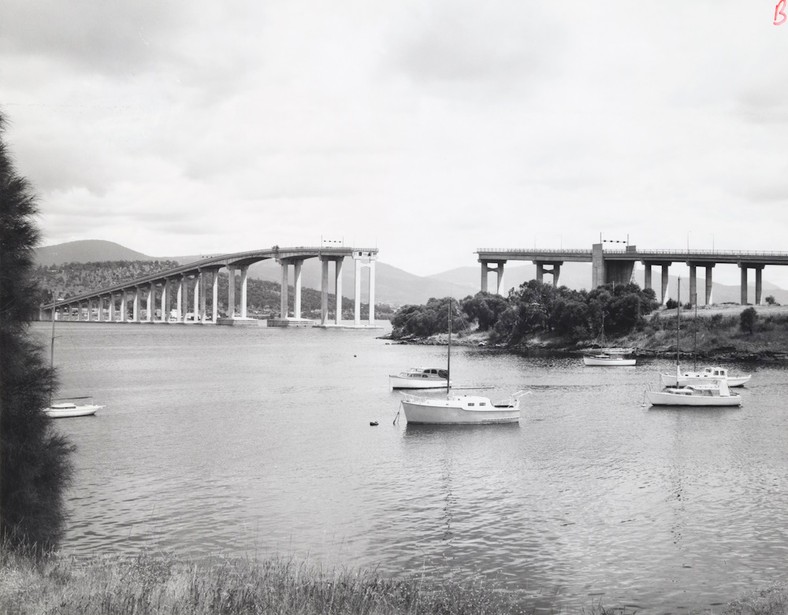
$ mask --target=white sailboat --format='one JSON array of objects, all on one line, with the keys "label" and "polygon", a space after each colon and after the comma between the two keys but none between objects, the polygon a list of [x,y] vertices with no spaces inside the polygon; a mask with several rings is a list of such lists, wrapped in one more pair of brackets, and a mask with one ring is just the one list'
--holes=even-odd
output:
[{"label": "white sailboat", "polygon": [[[666,386],[660,391],[647,390],[645,395],[651,405],[662,406],[717,407],[741,406],[741,396],[731,392],[726,378],[708,376],[702,381],[693,382],[685,385],[677,384],[681,381],[680,354],[679,346],[680,340],[680,316],[681,312],[680,291],[680,278],[679,281],[677,316],[676,355],[676,384]],[[660,381],[664,383],[662,376]]]},{"label": "white sailboat", "polygon": [[448,334],[446,384],[446,396],[441,398],[429,398],[410,396],[400,402],[408,424],[470,425],[481,424],[514,423],[520,420],[519,394],[515,394],[509,400],[494,403],[487,397],[476,395],[461,395],[451,394],[450,376],[451,364],[452,314],[452,301],[450,298],[448,310]]},{"label": "white sailboat", "polygon": [[[93,398],[81,396],[81,397],[62,398],[54,403],[50,396],[50,402],[48,407],[44,408],[44,412],[51,418],[70,418],[94,415],[100,409],[105,406],[88,403],[77,404],[76,401],[81,400],[90,400]],[[55,322],[55,309],[53,306],[52,315],[52,324],[50,354],[50,369],[54,367]]]},{"label": "white sailboat", "polygon": [[589,366],[635,366],[637,362],[636,358],[631,356],[634,352],[634,348],[612,347],[605,347],[604,314],[604,310],[601,314],[601,327],[600,334],[597,341],[602,347],[595,350],[589,354],[583,356],[584,365]]}]

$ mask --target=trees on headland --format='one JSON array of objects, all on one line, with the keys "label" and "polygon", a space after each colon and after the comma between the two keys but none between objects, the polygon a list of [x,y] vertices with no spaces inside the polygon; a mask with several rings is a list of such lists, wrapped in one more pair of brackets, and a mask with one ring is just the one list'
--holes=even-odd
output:
[{"label": "trees on headland", "polygon": [[[637,284],[602,286],[591,291],[577,291],[532,280],[512,290],[507,297],[481,292],[458,301],[460,306],[453,329],[490,331],[492,341],[514,346],[533,336],[559,337],[574,342],[594,339],[602,334],[621,335],[629,333],[644,322],[644,317],[659,306],[652,289],[641,289]],[[407,305],[400,309],[392,319],[394,339],[412,336],[422,337],[446,331],[446,307],[449,299],[431,299],[425,306]]]},{"label": "trees on headland", "polygon": [[[43,356],[40,348],[30,341],[27,328],[32,315],[37,312],[39,295],[32,280],[33,252],[40,236],[32,218],[37,212],[35,195],[29,183],[17,174],[5,145],[0,138],[0,542],[4,547],[45,552],[56,546],[61,537],[64,525],[63,494],[69,480],[71,443],[51,430],[51,419],[43,412],[55,383],[51,370]],[[0,114],[0,137],[4,128],[4,118]]]}]

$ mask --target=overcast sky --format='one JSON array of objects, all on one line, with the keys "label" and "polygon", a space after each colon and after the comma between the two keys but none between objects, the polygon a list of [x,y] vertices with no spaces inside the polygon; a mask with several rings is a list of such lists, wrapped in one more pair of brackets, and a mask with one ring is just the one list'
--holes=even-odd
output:
[{"label": "overcast sky", "polygon": [[[1,0],[0,5],[0,107],[11,124],[5,136],[20,171],[39,192],[44,246],[81,239],[106,239],[153,256],[230,252],[281,245],[318,245],[323,238],[380,250],[379,260],[422,276],[476,263],[476,248],[588,248],[600,238],[626,240],[640,247],[788,251],[788,25],[774,26],[776,0],[543,1],[517,0],[341,0],[335,1],[203,0]],[[788,274],[767,267],[764,279],[788,279]]]}]

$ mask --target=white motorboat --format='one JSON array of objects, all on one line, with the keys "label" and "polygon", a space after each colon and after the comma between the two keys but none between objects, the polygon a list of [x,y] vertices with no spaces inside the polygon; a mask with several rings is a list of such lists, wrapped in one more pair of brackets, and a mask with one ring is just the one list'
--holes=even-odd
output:
[{"label": "white motorboat", "polygon": [[401,401],[407,422],[411,424],[452,424],[456,425],[477,424],[514,423],[520,420],[519,398],[514,397],[509,401],[498,403],[492,403],[488,397],[470,395],[448,395],[443,398],[411,398]]},{"label": "white motorboat", "polygon": [[706,367],[701,371],[683,371],[676,374],[662,374],[662,383],[666,386],[685,386],[704,382],[710,379],[721,379],[725,381],[729,387],[739,387],[744,385],[751,380],[751,375],[731,375],[726,368],[713,366]]},{"label": "white motorboat", "polygon": [[70,418],[95,415],[96,412],[105,406],[89,404],[78,405],[72,402],[59,402],[51,404],[48,408],[43,409],[45,413],[52,418]]},{"label": "white motorboat", "polygon": [[451,395],[450,390],[452,322],[453,304],[450,298],[448,308],[448,325],[447,368],[445,372],[446,397],[425,397],[407,396],[401,403],[408,424],[457,425],[510,423],[518,422],[520,417],[519,396],[523,392],[518,392],[509,401],[494,403],[487,397],[475,395]]},{"label": "white motorboat", "polygon": [[727,384],[723,379],[713,379],[709,378],[704,381],[685,386],[672,386],[666,387],[660,391],[646,391],[646,396],[651,405],[664,406],[691,406],[698,407],[741,406],[741,396],[735,393],[731,393]]},{"label": "white motorboat", "polygon": [[628,357],[624,354],[610,353],[600,353],[596,354],[583,356],[584,365],[589,366],[636,366],[636,359]]},{"label": "white motorboat", "polygon": [[438,368],[412,368],[395,375],[389,375],[389,381],[392,389],[434,389],[445,388],[451,384],[448,381],[448,374],[447,370]]}]

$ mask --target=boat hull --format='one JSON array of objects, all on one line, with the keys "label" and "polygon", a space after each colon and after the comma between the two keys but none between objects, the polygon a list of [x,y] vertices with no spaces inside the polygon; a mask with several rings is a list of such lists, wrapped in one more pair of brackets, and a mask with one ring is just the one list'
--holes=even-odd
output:
[{"label": "boat hull", "polygon": [[444,379],[421,379],[390,375],[389,378],[389,382],[392,389],[411,389],[415,390],[438,389],[447,389],[447,381]]},{"label": "boat hull", "polygon": [[104,407],[99,405],[83,405],[79,406],[67,404],[58,404],[45,408],[44,412],[51,418],[70,418],[95,415],[96,411]]},{"label": "boat hull", "polygon": [[[406,419],[409,424],[430,424],[459,425],[515,423],[520,419],[519,401],[506,405],[493,405],[485,398],[467,397],[463,396],[445,399],[417,399],[403,400],[402,404]],[[481,399],[486,402],[484,406],[479,405]]]},{"label": "boat hull", "polygon": [[651,405],[662,406],[708,407],[728,407],[741,405],[741,397],[738,395],[717,396],[711,395],[685,394],[661,391],[646,391],[646,397]]},{"label": "boat hull", "polygon": [[599,357],[588,356],[583,357],[584,365],[589,366],[636,366],[636,358],[610,357]]}]

